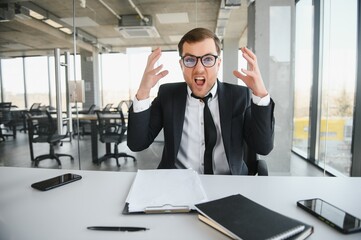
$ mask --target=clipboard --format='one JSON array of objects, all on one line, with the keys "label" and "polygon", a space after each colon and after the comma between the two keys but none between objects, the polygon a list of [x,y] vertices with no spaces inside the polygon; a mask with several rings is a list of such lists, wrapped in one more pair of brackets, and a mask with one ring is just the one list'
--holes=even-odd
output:
[{"label": "clipboard", "polygon": [[198,173],[191,169],[174,169],[168,170],[163,169],[159,170],[138,170],[136,177],[128,194],[125,205],[121,214],[152,214],[175,213],[183,213],[196,212],[196,209],[194,205],[208,200],[198,175]]},{"label": "clipboard", "polygon": [[126,202],[123,209],[122,213],[123,215],[134,214],[156,214],[175,213],[188,213],[192,212],[194,213],[198,212],[194,209],[190,209],[188,206],[171,206],[173,207],[165,206],[158,206],[148,207],[143,211],[138,211],[130,212],[129,209],[129,204],[130,203]]}]

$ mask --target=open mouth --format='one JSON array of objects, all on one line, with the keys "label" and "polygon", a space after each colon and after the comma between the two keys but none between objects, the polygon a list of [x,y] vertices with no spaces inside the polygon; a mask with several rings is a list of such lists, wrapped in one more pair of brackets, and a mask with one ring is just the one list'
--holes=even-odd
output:
[{"label": "open mouth", "polygon": [[203,77],[197,77],[193,80],[195,80],[196,85],[200,86],[204,85],[205,81],[205,78]]}]

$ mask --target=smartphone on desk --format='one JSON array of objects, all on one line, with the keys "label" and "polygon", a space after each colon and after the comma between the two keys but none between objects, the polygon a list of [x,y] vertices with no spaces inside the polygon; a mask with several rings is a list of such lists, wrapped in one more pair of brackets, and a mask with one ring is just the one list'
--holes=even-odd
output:
[{"label": "smartphone on desk", "polygon": [[30,186],[38,190],[45,191],[61,186],[79,180],[82,178],[80,175],[69,173],[48,179],[34,183]]},{"label": "smartphone on desk", "polygon": [[310,213],[316,217],[330,226],[343,233],[347,234],[361,231],[361,219],[358,218],[331,204],[323,200],[318,198],[313,199],[301,200],[297,202],[297,206],[298,206]]}]

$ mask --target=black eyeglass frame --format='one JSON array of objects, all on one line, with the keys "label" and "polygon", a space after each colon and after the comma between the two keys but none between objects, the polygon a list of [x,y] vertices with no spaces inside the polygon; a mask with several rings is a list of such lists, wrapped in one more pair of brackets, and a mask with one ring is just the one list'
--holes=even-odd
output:
[{"label": "black eyeglass frame", "polygon": [[[200,59],[200,61],[204,67],[209,68],[213,67],[216,63],[217,62],[217,58],[220,56],[216,55],[210,54],[206,54],[202,56],[186,55],[181,57],[181,59],[183,63],[184,66],[188,68],[194,68],[198,63],[198,59]],[[211,66],[206,66],[203,62],[203,58],[208,56],[210,56],[214,57],[214,64]],[[196,58],[195,64],[192,66],[187,66],[186,62],[185,64],[185,58],[187,57],[191,57]]]}]

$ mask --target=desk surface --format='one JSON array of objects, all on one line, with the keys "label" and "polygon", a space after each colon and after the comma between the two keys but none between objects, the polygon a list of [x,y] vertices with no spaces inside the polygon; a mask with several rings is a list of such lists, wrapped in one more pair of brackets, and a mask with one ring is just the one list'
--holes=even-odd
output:
[{"label": "desk surface", "polygon": [[[0,167],[0,239],[4,228],[15,239],[34,239],[38,240],[93,239],[168,239],[229,239],[222,234],[199,221],[196,214],[121,215],[128,192],[136,173],[62,170]],[[295,205],[297,200],[315,197],[322,198],[361,218],[361,193],[359,189],[361,182],[361,178],[303,177],[274,177],[230,176],[200,176],[209,200],[233,194],[240,193],[265,206],[278,212],[305,222],[314,226],[314,232],[308,239],[361,239],[361,233],[346,235],[339,233],[302,210]],[[31,188],[31,183],[62,174],[69,172],[80,174],[84,179],[44,193]],[[143,226],[151,229],[149,231],[128,233],[124,232],[90,231],[85,228],[94,225],[108,225]]]}]

